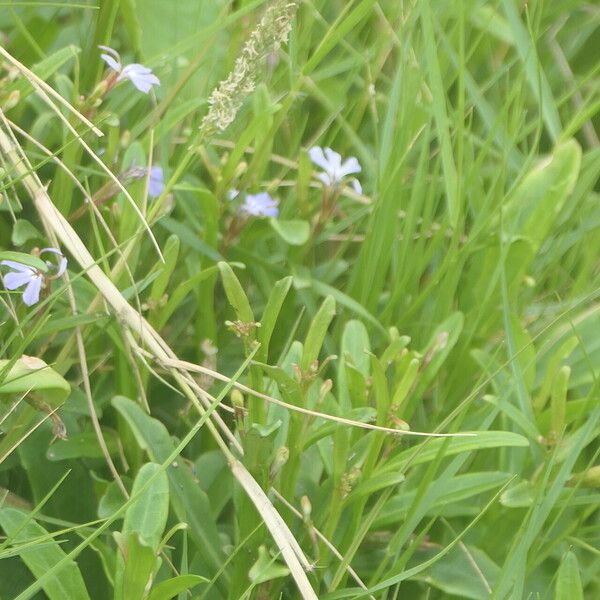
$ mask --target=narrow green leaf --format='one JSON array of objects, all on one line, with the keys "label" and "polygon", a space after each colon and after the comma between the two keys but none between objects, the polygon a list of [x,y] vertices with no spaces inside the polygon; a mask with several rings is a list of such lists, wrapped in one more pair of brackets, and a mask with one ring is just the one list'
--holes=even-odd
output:
[{"label": "narrow green leaf", "polygon": [[523,436],[515,433],[502,431],[482,431],[471,437],[458,437],[447,439],[439,438],[427,440],[418,447],[404,450],[385,464],[380,472],[391,470],[402,470],[407,463],[413,465],[422,464],[434,460],[439,452],[441,447],[447,445],[444,456],[448,457],[457,454],[491,448],[514,447],[529,447],[529,441]]},{"label": "narrow green leaf", "polygon": [[[29,548],[20,554],[21,558],[35,577],[39,578],[66,557],[65,553],[57,542],[52,539],[44,528],[21,511],[3,506],[0,510],[0,524],[8,536],[14,536],[13,544],[25,543],[34,539],[39,539],[40,544]],[[73,561],[69,561],[60,572],[50,577],[43,585],[43,589],[50,600],[62,600],[69,599],[86,600],[90,598],[77,564]]]},{"label": "narrow green leaf", "polygon": [[302,371],[308,371],[313,363],[317,360],[323,344],[328,328],[335,315],[336,305],[334,298],[331,296],[327,296],[312,321],[305,341],[301,364]]},{"label": "narrow green leaf", "polygon": [[580,570],[577,558],[574,552],[570,550],[564,555],[558,570],[555,589],[555,600],[583,600],[584,596],[580,574]]},{"label": "narrow green leaf", "polygon": [[326,34],[313,54],[305,65],[303,71],[304,75],[309,75],[342,39],[357,26],[364,17],[372,8],[376,0],[362,0],[359,4],[353,11],[349,12],[352,7],[353,2],[348,2],[336,21],[328,30]]},{"label": "narrow green leaf", "polygon": [[[36,64],[30,69],[43,80],[47,80],[70,60],[76,57],[80,51],[75,45],[70,45],[62,48]],[[35,90],[25,77],[20,77],[5,89],[7,93],[18,91],[20,95],[21,102]]]},{"label": "narrow green leaf", "polygon": [[449,218],[451,226],[456,227],[460,214],[460,209],[458,193],[458,178],[454,161],[446,103],[446,93],[440,69],[437,52],[438,47],[434,33],[432,13],[429,0],[423,0],[420,4],[420,12],[425,50],[425,63],[432,94],[432,105],[438,139],[441,148],[442,166],[444,174],[444,181]]},{"label": "narrow green leaf", "polygon": [[164,263],[157,263],[157,268],[159,272],[158,276],[154,281],[150,293],[150,299],[154,301],[159,301],[167,289],[171,277],[178,262],[180,245],[179,238],[175,235],[170,235],[163,250]]},{"label": "narrow green leaf", "polygon": [[261,346],[256,356],[258,362],[266,362],[268,358],[268,352],[271,338],[278,318],[285,300],[292,284],[293,278],[290,276],[276,282],[270,294],[261,319],[261,326],[258,332],[258,340]]},{"label": "narrow green leaf", "polygon": [[532,93],[537,101],[547,129],[553,141],[557,141],[562,128],[555,100],[543,67],[539,60],[535,43],[521,19],[518,8],[512,0],[502,0],[502,5],[510,28],[510,32],[515,42],[520,59],[524,63],[527,79]]},{"label": "narrow green leaf", "polygon": [[180,593],[190,589],[200,584],[210,582],[207,578],[197,575],[188,574],[186,575],[180,575],[162,582],[153,587],[149,595],[147,600],[170,600]]},{"label": "narrow green leaf", "polygon": [[229,302],[234,309],[238,319],[244,323],[249,323],[254,322],[254,315],[249,303],[248,299],[237,277],[229,265],[224,262],[219,262],[218,267],[221,273],[224,288]]},{"label": "narrow green leaf", "polygon": [[115,531],[115,537],[118,541],[120,553],[118,559],[114,586],[115,590],[114,600],[143,600],[148,583],[153,573],[157,559],[154,549],[144,542],[138,533],[134,532],[127,535]]}]

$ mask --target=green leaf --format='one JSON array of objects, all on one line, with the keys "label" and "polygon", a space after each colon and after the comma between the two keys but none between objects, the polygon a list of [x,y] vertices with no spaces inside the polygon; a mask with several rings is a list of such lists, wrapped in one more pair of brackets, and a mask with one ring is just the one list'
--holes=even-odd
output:
[{"label": "green leaf", "polygon": [[169,284],[170,279],[178,262],[180,245],[179,238],[172,234],[168,239],[163,250],[164,263],[157,263],[157,267],[159,275],[154,281],[150,293],[150,299],[154,301],[159,301],[167,289]]},{"label": "green leaf", "polygon": [[[116,481],[111,481],[107,486],[98,503],[97,513],[99,518],[103,519],[108,518],[113,514],[124,504],[126,500],[120,487]],[[122,480],[127,490],[130,492],[132,484],[131,479],[125,476]],[[111,578],[114,574],[111,570]]]},{"label": "green leaf", "polygon": [[189,247],[198,253],[216,262],[224,260],[224,257],[216,250],[204,242],[194,233],[190,227],[169,217],[164,217],[159,222],[161,226],[178,237],[182,245]]},{"label": "green leaf", "polygon": [[[424,514],[435,516],[447,514],[460,516],[477,515],[481,506],[476,497],[486,492],[500,488],[504,484],[513,476],[509,473],[503,472],[489,472],[471,472],[454,476],[451,480],[443,481],[443,488],[439,487],[439,492],[435,500]],[[375,528],[384,528],[391,527],[406,520],[412,505],[417,499],[417,490],[413,489],[409,491],[402,491],[389,501],[376,520]],[[469,498],[474,500],[468,502]]]},{"label": "green leaf", "polygon": [[119,546],[119,553],[114,587],[115,591],[115,600],[140,600],[144,598],[146,588],[155,568],[157,558],[154,550],[142,540],[139,534],[134,532],[127,536],[115,531],[114,536]]},{"label": "green leaf", "polygon": [[256,585],[281,577],[287,577],[290,573],[288,568],[276,562],[269,554],[265,546],[260,546],[258,550],[259,556],[257,560],[248,572],[248,576],[251,582]]},{"label": "green leaf", "polygon": [[23,219],[18,219],[13,226],[11,240],[14,246],[21,246],[30,240],[42,238],[43,236],[39,230],[27,220]]},{"label": "green leaf", "polygon": [[162,56],[167,56],[175,72],[169,72],[174,76],[173,83],[186,72],[183,65],[196,58],[199,54],[205,58],[194,70],[189,84],[179,91],[177,99],[186,99],[191,96],[195,97],[201,84],[206,85],[205,77],[213,77],[221,56],[225,53],[225,48],[229,47],[227,39],[220,39],[220,43],[215,43],[214,37],[207,36],[207,28],[214,24],[223,28],[225,0],[205,0],[200,3],[196,0],[179,0],[175,2],[165,2],[161,0],[135,0],[135,10],[141,34],[140,43],[142,56],[148,58]]},{"label": "green leaf", "polygon": [[[11,537],[14,544],[23,544],[35,539],[39,542],[32,545],[18,554],[36,579],[51,570],[59,562],[67,556],[58,543],[51,538],[45,529],[26,514],[13,508],[3,507],[0,511],[0,523],[7,536]],[[49,600],[61,600],[70,599],[85,600],[90,598],[77,564],[73,561],[69,561],[57,574],[51,576],[42,587]]]},{"label": "green leaf", "polygon": [[355,501],[375,493],[386,488],[394,486],[404,481],[406,476],[402,473],[396,472],[386,473],[372,477],[360,482],[354,490],[349,494],[345,500],[345,507]]},{"label": "green leaf", "polygon": [[155,319],[153,319],[153,325],[156,321],[157,328],[160,329],[165,325],[171,316],[189,294],[202,282],[216,276],[218,268],[214,265],[198,272],[181,282],[170,295],[166,305],[160,309]]},{"label": "green leaf", "polygon": [[[100,447],[95,433],[90,431],[69,435],[68,439],[62,440],[58,440],[47,449],[46,456],[50,461],[58,461],[77,458],[103,458],[103,454]],[[118,455],[118,441],[114,432],[104,429],[103,433],[110,455]]]},{"label": "green leaf", "polygon": [[352,8],[352,3],[347,3],[345,7],[340,13],[335,23],[328,29],[326,34],[320,42],[319,45],[303,68],[303,74],[308,75],[317,67],[322,60],[330,54],[333,48],[351,32],[372,9],[376,0],[362,0],[354,10],[346,14]]},{"label": "green leaf", "polygon": [[[543,115],[546,127],[552,141],[556,140],[560,134],[562,128],[556,102],[553,97],[552,90],[549,84],[544,67],[540,64],[535,41],[530,33],[523,23],[519,10],[512,0],[502,0],[502,5],[520,58],[524,65],[527,78],[533,97],[537,100],[538,108]],[[526,16],[530,13],[525,11]]]},{"label": "green leaf", "polygon": [[371,347],[368,332],[365,326],[362,322],[355,320],[351,320],[346,323],[342,336],[342,347],[344,354],[344,359],[348,358],[353,366],[357,368],[363,376],[368,377],[369,371]]},{"label": "green leaf", "polygon": [[286,243],[296,246],[300,246],[304,244],[308,241],[310,234],[310,227],[308,221],[298,220],[285,220],[272,218],[269,221],[272,228]]},{"label": "green leaf", "polygon": [[157,550],[165,527],[168,514],[169,498],[168,478],[165,472],[160,470],[160,464],[148,463],[141,467],[135,479],[131,495],[135,497],[141,487],[158,472],[159,474],[139,498],[126,510],[122,533],[127,534],[134,532],[139,534],[143,542],[147,544],[155,551]]},{"label": "green leaf", "polygon": [[[157,463],[146,463],[140,469],[135,479],[131,495],[136,500],[127,508],[124,518],[122,532],[118,534],[122,551],[117,560],[115,579],[115,598],[125,600],[141,600],[148,582],[153,572],[160,541],[166,524],[169,508],[169,487],[167,475]],[[141,495],[139,491],[153,477],[152,482]]]},{"label": "green leaf", "polygon": [[270,294],[261,319],[261,326],[258,332],[258,340],[261,346],[256,356],[257,361],[266,362],[268,358],[268,353],[270,341],[279,315],[292,283],[293,278],[290,276],[276,282]]},{"label": "green leaf", "polygon": [[188,574],[186,575],[180,575],[162,582],[153,587],[149,595],[147,600],[170,600],[177,595],[200,584],[210,582],[207,578],[197,575]]},{"label": "green leaf", "polygon": [[45,273],[48,271],[48,267],[43,260],[30,254],[10,251],[2,251],[0,254],[0,260],[9,260],[18,262],[32,267]]},{"label": "green leaf", "polygon": [[46,337],[63,331],[72,330],[78,327],[82,327],[93,324],[99,328],[104,329],[110,320],[112,318],[104,313],[94,313],[88,314],[83,314],[69,315],[64,317],[56,316],[46,322],[35,334],[36,339]]},{"label": "green leaf", "polygon": [[458,188],[458,177],[453,155],[452,142],[450,136],[450,128],[446,103],[447,99],[441,73],[438,55],[438,44],[434,35],[433,20],[430,4],[430,0],[424,0],[420,3],[421,13],[422,33],[424,37],[426,71],[431,88],[432,106],[438,140],[441,151],[442,165],[444,176],[445,193],[450,224],[454,227],[458,224],[461,208],[459,203]]},{"label": "green leaf", "polygon": [[513,238],[524,237],[529,240],[535,250],[540,247],[563,208],[577,181],[581,166],[582,151],[576,140],[569,140],[556,146],[552,154],[529,172],[515,190],[506,204],[503,217],[504,232]]},{"label": "green leaf", "polygon": [[[70,45],[62,48],[36,64],[30,69],[43,80],[48,79],[70,60],[76,57],[80,51],[75,45]],[[20,100],[21,102],[34,91],[33,87],[25,77],[20,77],[12,84],[7,87],[6,91],[9,93],[16,90],[20,92]]]},{"label": "green leaf", "polygon": [[52,407],[56,407],[66,400],[70,393],[70,384],[59,374],[42,360],[36,357],[22,356],[9,369],[5,374],[4,369],[9,365],[10,361],[4,359],[0,360],[0,394],[22,395],[32,391],[40,392]]},{"label": "green leaf", "polygon": [[[387,331],[380,321],[360,303],[347,294],[330,285],[316,279],[311,279],[308,283],[318,295],[325,297],[331,296],[335,299],[337,304],[347,309],[356,316],[362,318],[373,325],[382,333],[387,335]],[[296,277],[295,282],[299,287],[304,283],[301,279]]]},{"label": "green leaf", "polygon": [[234,309],[236,313],[237,318],[244,323],[249,323],[254,322],[254,315],[249,303],[248,299],[237,277],[229,265],[224,262],[219,262],[218,267],[221,273],[224,288],[229,302]]},{"label": "green leaf", "polygon": [[[429,356],[429,361],[425,369],[420,373],[416,388],[411,395],[415,399],[421,397],[432,383],[456,344],[462,332],[464,324],[464,315],[460,312],[455,312],[438,326],[434,331],[426,347],[423,352],[424,355]],[[409,419],[412,411],[407,411],[406,415]],[[414,402],[412,408],[414,411]]]},{"label": "green leaf", "polygon": [[583,600],[584,596],[580,574],[580,570],[577,558],[574,552],[569,550],[564,556],[558,570],[555,589],[555,600]]},{"label": "green leaf", "polygon": [[301,364],[301,369],[307,373],[316,359],[317,360],[329,326],[335,315],[336,309],[336,302],[332,296],[327,296],[323,302],[317,313],[312,321],[305,341]]},{"label": "green leaf", "polygon": [[[455,548],[440,560],[436,562],[421,575],[415,578],[426,582],[430,585],[442,591],[445,597],[478,600],[487,600],[491,597],[489,591],[495,580],[499,569],[498,565],[481,549],[470,545],[463,548]],[[417,551],[415,558],[420,563],[433,558],[436,552],[435,548],[424,548]]]},{"label": "green leaf", "polygon": [[[190,534],[196,545],[199,553],[207,563],[213,574],[220,570],[225,559],[222,549],[222,542],[215,523],[211,516],[211,508],[206,495],[194,480],[184,461],[178,460],[176,466],[171,466],[167,471],[170,486],[172,507],[179,520],[188,524],[190,528]],[[141,448],[147,451],[152,461],[164,462],[174,450],[174,445],[170,434],[162,423],[146,414],[135,402],[122,396],[116,396],[112,401],[112,405],[127,422]],[[227,582],[229,573],[225,572],[220,578]]]},{"label": "green leaf", "polygon": [[402,470],[409,464],[414,465],[426,463],[435,459],[442,446],[447,446],[443,456],[447,457],[465,452],[470,452],[492,448],[515,447],[529,447],[528,439],[517,433],[501,431],[481,431],[470,437],[437,438],[429,439],[415,448],[404,450],[386,463],[379,472]]},{"label": "green leaf", "polygon": [[285,400],[289,403],[300,406],[302,405],[302,391],[300,386],[297,381],[288,375],[282,368],[257,362],[256,364],[261,367],[266,374],[278,384],[279,389]]}]

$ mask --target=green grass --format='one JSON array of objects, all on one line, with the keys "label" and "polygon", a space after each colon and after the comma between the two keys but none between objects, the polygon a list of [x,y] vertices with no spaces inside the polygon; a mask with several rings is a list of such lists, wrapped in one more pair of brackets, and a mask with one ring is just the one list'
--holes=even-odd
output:
[{"label": "green grass", "polygon": [[[0,287],[0,599],[166,599],[409,598],[546,598],[570,600],[600,597],[600,319],[599,315],[600,177],[600,12],[592,2],[304,0],[296,10],[288,40],[274,53],[270,45],[224,104],[210,95],[238,64],[246,42],[278,37],[260,18],[282,1],[109,0],[102,2],[1,2],[2,66],[0,73],[0,259],[20,260],[43,270],[35,248],[59,247],[69,259],[67,277],[48,282],[39,303],[27,308],[19,292]],[[307,152],[316,144],[359,159],[362,195],[351,186],[325,187]],[[118,48],[125,64],[138,62],[151,67],[162,83],[147,96],[125,80],[112,88],[97,44]],[[244,218],[240,197],[266,191],[279,200],[278,218]],[[131,168],[162,166],[167,188],[156,198]],[[234,120],[221,132],[210,118],[227,108]]]}]

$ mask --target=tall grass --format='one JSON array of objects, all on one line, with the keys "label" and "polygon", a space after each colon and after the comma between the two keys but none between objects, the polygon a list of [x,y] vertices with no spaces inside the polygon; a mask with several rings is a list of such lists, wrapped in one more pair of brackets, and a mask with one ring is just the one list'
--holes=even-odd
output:
[{"label": "tall grass", "polygon": [[[22,288],[10,290],[10,263],[0,269],[0,598],[98,599],[437,598],[597,598],[600,594],[600,460],[599,173],[600,12],[593,3],[417,0],[196,1],[110,0],[98,3],[10,2],[1,8],[0,137],[0,260],[17,261],[45,282],[39,301],[28,307]],[[117,49],[123,66],[141,62],[161,80],[147,95],[101,61],[98,44]],[[316,145],[356,159],[362,169],[335,182],[314,162]],[[58,256],[39,249],[58,248],[68,260],[68,271],[56,278]],[[254,214],[265,192],[275,200],[267,216]]]}]

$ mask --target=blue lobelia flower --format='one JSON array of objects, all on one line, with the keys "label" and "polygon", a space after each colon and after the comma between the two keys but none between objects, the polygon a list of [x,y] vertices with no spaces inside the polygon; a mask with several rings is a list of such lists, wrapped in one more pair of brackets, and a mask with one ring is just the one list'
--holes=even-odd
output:
[{"label": "blue lobelia flower", "polygon": [[[3,283],[6,289],[12,291],[24,286],[23,297],[23,301],[27,306],[31,306],[39,302],[40,294],[46,275],[41,271],[33,267],[17,261],[7,260],[1,260],[0,265],[6,266],[12,269],[2,277]],[[67,267],[67,259],[59,250],[52,248],[46,248],[40,251],[40,254],[47,252],[53,253],[61,257],[57,266],[46,260],[48,267],[53,269],[57,272],[50,278],[54,279],[60,277],[65,271]]]},{"label": "blue lobelia flower", "polygon": [[275,218],[279,215],[278,202],[277,200],[271,197],[271,195],[265,192],[263,192],[256,194],[247,194],[245,198],[244,203],[240,206],[240,210],[247,215],[258,217],[271,217]]},{"label": "blue lobelia flower", "polygon": [[117,82],[126,79],[130,80],[135,87],[142,92],[148,94],[153,85],[160,86],[160,81],[157,76],[153,74],[151,69],[138,63],[133,63],[122,67],[120,55],[113,49],[107,46],[97,46],[104,51],[100,56],[107,64],[110,69],[118,74]]},{"label": "blue lobelia flower", "polygon": [[[314,164],[322,168],[324,171],[318,174],[318,178],[328,187],[336,187],[342,183],[350,175],[361,172],[361,167],[358,161],[355,157],[351,157],[343,162],[341,155],[330,148],[312,147],[309,151],[309,155]],[[356,178],[352,178],[350,182],[352,186],[357,193],[362,194],[362,188],[360,183]]]}]

